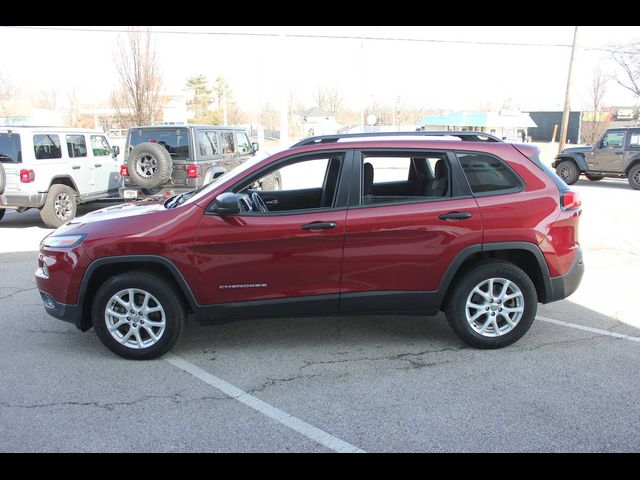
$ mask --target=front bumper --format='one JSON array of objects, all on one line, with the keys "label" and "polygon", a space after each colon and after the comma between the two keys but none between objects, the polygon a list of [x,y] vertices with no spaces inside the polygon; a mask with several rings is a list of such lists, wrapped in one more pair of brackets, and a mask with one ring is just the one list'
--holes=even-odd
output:
[{"label": "front bumper", "polygon": [[77,328],[81,329],[81,308],[77,305],[69,305],[58,302],[50,295],[40,289],[40,294],[42,298],[45,309],[47,313],[55,318],[74,324]]},{"label": "front bumper", "polygon": [[561,300],[569,296],[576,291],[580,284],[584,273],[584,265],[582,253],[582,249],[579,248],[575,258],[568,272],[564,275],[551,278],[551,294],[546,303]]}]

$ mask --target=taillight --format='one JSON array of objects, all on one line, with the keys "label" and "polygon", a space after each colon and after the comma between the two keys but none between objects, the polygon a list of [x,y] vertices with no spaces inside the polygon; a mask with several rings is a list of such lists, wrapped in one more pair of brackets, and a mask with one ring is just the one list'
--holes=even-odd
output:
[{"label": "taillight", "polygon": [[34,181],[35,179],[35,172],[32,170],[21,169],[23,170],[20,170],[20,182],[23,183],[30,183]]},{"label": "taillight", "polygon": [[196,178],[199,176],[198,173],[198,169],[197,165],[188,165],[187,168],[187,177],[190,178]]},{"label": "taillight", "polygon": [[581,201],[577,192],[572,191],[568,191],[561,194],[561,207],[565,210],[573,210],[579,208],[581,205]]},{"label": "taillight", "polygon": [[128,169],[127,165],[121,165],[120,170],[120,176],[124,177],[128,177],[129,176]]}]

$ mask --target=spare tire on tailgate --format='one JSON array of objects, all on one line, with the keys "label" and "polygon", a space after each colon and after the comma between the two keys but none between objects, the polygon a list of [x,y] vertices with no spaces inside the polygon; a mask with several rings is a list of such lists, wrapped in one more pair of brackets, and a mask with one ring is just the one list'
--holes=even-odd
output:
[{"label": "spare tire on tailgate", "polygon": [[0,195],[2,195],[3,194],[5,189],[6,181],[5,173],[3,165],[0,162]]},{"label": "spare tire on tailgate", "polygon": [[153,188],[158,187],[170,180],[172,175],[173,164],[169,152],[160,144],[149,142],[145,142],[134,147],[129,154],[127,162],[129,177],[134,183],[143,188]]}]

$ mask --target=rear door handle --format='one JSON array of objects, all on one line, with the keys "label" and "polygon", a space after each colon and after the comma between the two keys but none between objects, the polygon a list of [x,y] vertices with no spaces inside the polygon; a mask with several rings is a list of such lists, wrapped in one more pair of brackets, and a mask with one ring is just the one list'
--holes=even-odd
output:
[{"label": "rear door handle", "polygon": [[314,222],[300,226],[304,230],[318,230],[331,229],[336,227],[338,225],[334,222]]},{"label": "rear door handle", "polygon": [[615,151],[617,152],[613,152],[617,155],[622,155],[625,153],[621,151]]},{"label": "rear door handle", "polygon": [[444,220],[455,220],[468,219],[472,217],[472,214],[468,212],[450,212],[448,213],[439,215],[437,219]]},{"label": "rear door handle", "polygon": [[101,167],[102,165],[101,163],[98,163],[94,164],[94,167]]},{"label": "rear door handle", "polygon": [[73,164],[72,169],[76,170],[81,168],[81,166],[79,165],[74,165]]}]

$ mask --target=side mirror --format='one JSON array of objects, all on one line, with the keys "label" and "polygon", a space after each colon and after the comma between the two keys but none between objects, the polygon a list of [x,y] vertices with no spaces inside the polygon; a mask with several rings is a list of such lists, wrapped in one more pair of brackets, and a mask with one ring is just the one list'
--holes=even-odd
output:
[{"label": "side mirror", "polygon": [[217,196],[209,210],[222,215],[234,215],[240,213],[239,197],[237,194],[230,192],[226,192]]},{"label": "side mirror", "polygon": [[112,149],[112,157],[115,158],[120,154],[120,147],[116,145],[115,145],[111,147]]},{"label": "side mirror", "polygon": [[253,142],[252,145],[252,146],[254,153],[258,151],[259,151],[259,144],[257,142]]}]

